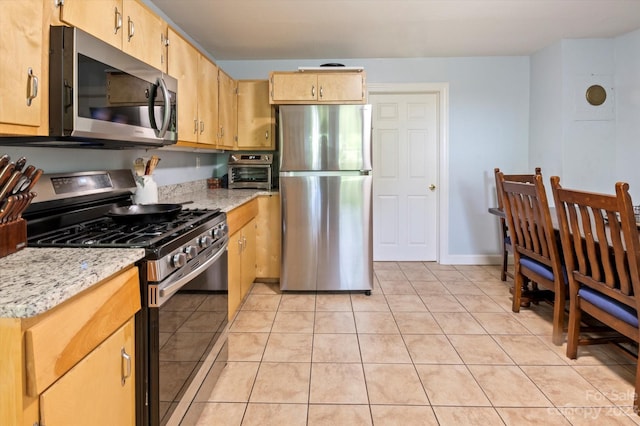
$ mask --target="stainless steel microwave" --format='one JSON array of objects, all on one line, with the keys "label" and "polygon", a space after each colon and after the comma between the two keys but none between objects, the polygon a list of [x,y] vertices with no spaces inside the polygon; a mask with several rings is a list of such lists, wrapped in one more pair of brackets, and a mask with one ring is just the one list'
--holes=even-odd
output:
[{"label": "stainless steel microwave", "polygon": [[49,144],[43,143],[39,145],[108,148],[144,147],[148,148],[174,144],[177,140],[177,80],[168,75],[106,43],[76,28],[54,26],[50,28],[49,101]]}]

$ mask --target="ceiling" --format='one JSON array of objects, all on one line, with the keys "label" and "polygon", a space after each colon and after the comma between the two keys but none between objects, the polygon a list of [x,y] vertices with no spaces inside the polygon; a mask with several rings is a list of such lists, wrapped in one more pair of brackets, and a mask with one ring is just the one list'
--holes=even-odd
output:
[{"label": "ceiling", "polygon": [[217,60],[384,58],[529,55],[564,38],[610,38],[640,28],[640,0],[146,0],[151,2]]}]

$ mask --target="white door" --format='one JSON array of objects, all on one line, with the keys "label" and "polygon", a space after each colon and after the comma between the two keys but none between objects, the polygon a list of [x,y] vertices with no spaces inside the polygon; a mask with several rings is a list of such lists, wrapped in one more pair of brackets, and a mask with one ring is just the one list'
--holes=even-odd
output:
[{"label": "white door", "polygon": [[374,261],[436,261],[437,223],[438,132],[438,93],[371,93],[368,100],[373,106],[373,211]]}]

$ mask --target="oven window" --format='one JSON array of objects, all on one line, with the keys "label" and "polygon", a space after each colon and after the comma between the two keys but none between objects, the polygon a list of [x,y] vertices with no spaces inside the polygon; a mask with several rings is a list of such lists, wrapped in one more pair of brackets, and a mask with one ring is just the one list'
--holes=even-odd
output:
[{"label": "oven window", "polygon": [[[226,336],[225,329],[228,323],[227,256],[226,252],[210,267],[193,279],[159,308],[158,318],[159,324],[159,409],[160,424],[164,424],[170,419],[186,391],[209,356],[216,356],[216,371],[226,363],[226,353],[222,349],[217,355],[211,353],[221,337]],[[209,372],[206,383],[216,383]]]}]

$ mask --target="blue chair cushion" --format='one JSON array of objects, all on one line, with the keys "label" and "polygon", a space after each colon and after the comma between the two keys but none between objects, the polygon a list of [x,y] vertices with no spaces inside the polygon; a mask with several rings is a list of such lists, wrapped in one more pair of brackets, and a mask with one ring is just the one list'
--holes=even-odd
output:
[{"label": "blue chair cushion", "polygon": [[[542,276],[550,281],[554,281],[554,276],[553,272],[551,268],[533,259],[524,256],[520,256],[520,264]],[[564,265],[562,267],[563,277],[563,281],[566,286],[568,283],[568,277],[566,269]]]},{"label": "blue chair cushion", "polygon": [[639,325],[637,311],[629,306],[619,302],[589,287],[581,287],[577,293],[580,297],[604,311],[634,327],[638,327]]},{"label": "blue chair cushion", "polygon": [[504,239],[504,243],[507,245],[511,245],[511,240],[509,236],[506,236]]}]

